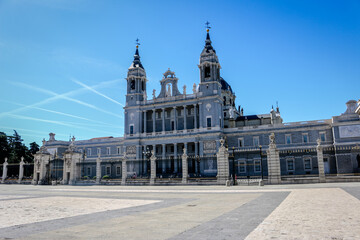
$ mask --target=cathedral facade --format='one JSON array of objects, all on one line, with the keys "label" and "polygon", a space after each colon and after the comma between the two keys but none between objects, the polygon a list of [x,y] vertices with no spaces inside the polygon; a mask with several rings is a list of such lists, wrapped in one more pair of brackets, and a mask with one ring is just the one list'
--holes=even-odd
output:
[{"label": "cathedral facade", "polygon": [[[360,173],[360,103],[350,99],[346,104],[346,109],[344,113],[326,120],[284,123],[278,108],[272,109],[269,114],[245,115],[243,110],[235,106],[235,94],[228,82],[221,77],[221,68],[220,63],[207,30],[205,45],[200,55],[199,65],[200,81],[189,89],[178,86],[178,79],[173,71],[168,68],[160,82],[161,88],[159,93],[153,90],[151,96],[147,96],[147,79],[145,69],[141,62],[138,46],[127,74],[126,104],[124,108],[124,137],[106,137],[75,141],[60,141],[55,139],[55,134],[51,133],[48,141],[44,141],[42,151],[48,153],[48,173],[54,178],[52,169],[60,168],[62,172],[55,177],[75,181],[85,177],[90,178],[107,175],[110,179],[121,178],[145,178],[150,176],[150,157],[156,158],[156,178],[181,178],[184,167],[182,156],[186,155],[187,178],[218,178],[220,166],[225,166],[228,173],[224,176],[240,179],[262,176],[265,180],[275,168],[279,175],[279,179],[285,182],[297,177],[318,176],[322,174],[326,176],[355,176]],[[65,164],[69,152],[77,152],[76,160],[68,165]],[[40,176],[35,164],[34,177],[40,182]],[[225,158],[219,158],[219,152],[221,148],[225,149]],[[74,168],[70,174],[69,170],[72,163]],[[278,161],[275,165],[270,161]]]}]

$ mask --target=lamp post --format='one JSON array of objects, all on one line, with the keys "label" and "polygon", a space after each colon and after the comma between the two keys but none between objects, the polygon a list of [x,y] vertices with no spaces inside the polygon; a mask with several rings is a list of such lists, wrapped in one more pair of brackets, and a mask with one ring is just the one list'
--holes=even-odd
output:
[{"label": "lamp post", "polygon": [[[143,154],[145,158],[146,156],[147,164],[149,161],[151,156],[151,152],[149,148],[150,147],[146,147],[143,151]],[[144,174],[144,158],[143,159],[142,170],[142,174]],[[149,172],[148,164],[147,165],[147,172]]]}]

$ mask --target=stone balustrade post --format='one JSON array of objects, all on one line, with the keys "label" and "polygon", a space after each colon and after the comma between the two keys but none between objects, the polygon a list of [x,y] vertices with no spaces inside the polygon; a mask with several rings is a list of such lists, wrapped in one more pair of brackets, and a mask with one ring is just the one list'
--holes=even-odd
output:
[{"label": "stone balustrade post", "polygon": [[152,154],[150,158],[150,185],[154,185],[155,184],[156,172],[156,158],[154,150],[152,150],[151,153]]},{"label": "stone balustrade post", "polygon": [[224,144],[225,142],[223,138],[221,138],[220,141],[221,146],[219,148],[217,154],[217,182],[220,184],[225,184],[228,179],[229,181],[229,159],[228,161],[229,156],[228,151],[225,147]]},{"label": "stone balustrade post", "polygon": [[323,153],[323,147],[321,145],[321,141],[319,138],[317,141],[317,158],[318,162],[319,178],[319,182],[321,183],[325,183],[326,181],[324,168]]},{"label": "stone balustrade post", "polygon": [[19,167],[19,174],[18,183],[22,183],[21,182],[23,178],[24,172],[24,157],[21,157],[21,161]]},{"label": "stone balustrade post", "polygon": [[100,154],[99,154],[97,159],[96,160],[96,184],[100,184],[101,180],[101,163]]},{"label": "stone balustrade post", "polygon": [[183,151],[182,160],[182,184],[187,184],[188,178],[188,160],[187,162],[188,156],[186,152],[186,150],[184,147]]},{"label": "stone balustrade post", "polygon": [[3,164],[3,170],[2,179],[1,183],[4,183],[6,178],[7,178],[7,168],[8,164],[7,160],[9,159],[5,158],[5,160]]},{"label": "stone balustrade post", "polygon": [[267,150],[268,173],[268,183],[271,184],[280,184],[281,182],[280,160],[279,151],[276,147],[275,140],[275,134],[271,133],[269,137],[269,143],[270,141],[269,147]]},{"label": "stone balustrade post", "polygon": [[127,171],[127,166],[126,159],[127,161],[125,154],[124,157],[122,159],[122,178],[121,185],[126,185]]}]

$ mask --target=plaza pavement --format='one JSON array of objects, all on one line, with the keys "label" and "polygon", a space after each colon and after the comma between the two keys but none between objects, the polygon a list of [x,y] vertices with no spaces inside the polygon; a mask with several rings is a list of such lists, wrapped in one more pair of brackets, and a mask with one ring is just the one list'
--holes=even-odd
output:
[{"label": "plaza pavement", "polygon": [[0,185],[0,239],[360,239],[360,183],[331,183],[323,184],[289,185],[243,186],[228,187],[222,186],[65,186]]}]

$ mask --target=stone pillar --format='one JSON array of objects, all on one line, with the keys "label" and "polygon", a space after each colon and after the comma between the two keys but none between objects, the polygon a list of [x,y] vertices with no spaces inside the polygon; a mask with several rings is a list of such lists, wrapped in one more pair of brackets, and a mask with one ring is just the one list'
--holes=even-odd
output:
[{"label": "stone pillar", "polygon": [[173,107],[174,115],[174,130],[176,133],[177,129],[177,112],[176,107]]},{"label": "stone pillar", "polygon": [[148,132],[147,131],[147,112],[145,109],[144,114],[144,133]]},{"label": "stone pillar", "polygon": [[166,144],[162,144],[162,170],[163,174],[165,172],[166,164]]},{"label": "stone pillar", "polygon": [[4,183],[6,178],[7,178],[7,168],[8,164],[7,160],[9,159],[5,158],[5,160],[3,164],[3,170],[2,179],[1,183]]},{"label": "stone pillar", "polygon": [[139,160],[140,159],[141,151],[141,146],[140,145],[136,145],[136,160]]},{"label": "stone pillar", "polygon": [[122,178],[121,185],[126,185],[127,172],[127,168],[126,159],[127,161],[125,154],[124,157],[122,159]]},{"label": "stone pillar", "polygon": [[188,180],[188,164],[187,160],[188,158],[185,147],[183,150],[182,161],[182,184],[186,184]]},{"label": "stone pillar", "polygon": [[269,147],[267,151],[268,172],[268,183],[271,184],[280,184],[281,182],[280,162],[279,152],[277,148],[276,149],[275,139],[275,135],[276,134],[272,133],[269,137],[270,141]]},{"label": "stone pillar", "polygon": [[197,108],[195,103],[194,105],[194,129],[197,129],[197,124],[198,126],[197,121]]},{"label": "stone pillar", "polygon": [[184,110],[184,131],[187,130],[187,118],[186,115],[187,117],[186,109],[186,105],[183,106]]},{"label": "stone pillar", "polygon": [[101,180],[101,163],[100,154],[99,154],[97,159],[96,160],[96,184],[100,184]]},{"label": "stone pillar", "polygon": [[177,172],[178,170],[178,166],[177,151],[177,143],[174,143],[174,171]]},{"label": "stone pillar", "polygon": [[199,154],[198,151],[198,142],[194,142],[195,146],[195,155],[196,159],[195,166],[195,172],[198,173],[198,159],[199,161],[198,154]]},{"label": "stone pillar", "polygon": [[203,104],[199,103],[199,127],[200,129],[203,128],[203,114],[201,109],[201,105]]},{"label": "stone pillar", "polygon": [[157,132],[156,131],[156,109],[153,109],[153,133]]},{"label": "stone pillar", "polygon": [[228,150],[225,148],[224,143],[225,142],[223,138],[221,138],[220,141],[221,146],[220,146],[218,151],[217,154],[217,182],[220,184],[225,184],[226,182],[229,178],[229,163],[228,156],[229,158]]},{"label": "stone pillar", "polygon": [[162,108],[162,131],[164,135],[165,132],[165,108]]},{"label": "stone pillar", "polygon": [[21,161],[19,167],[19,176],[18,183],[22,183],[21,182],[23,178],[24,172],[24,163],[25,165],[24,161],[24,157],[21,157]]},{"label": "stone pillar", "polygon": [[156,158],[154,150],[152,150],[152,156],[150,158],[150,185],[154,185],[156,176]]},{"label": "stone pillar", "polygon": [[323,154],[323,147],[321,145],[321,141],[319,138],[317,141],[317,157],[318,163],[319,177],[319,181],[320,183],[324,183],[326,182],[325,175],[324,167]]},{"label": "stone pillar", "polygon": [[201,156],[203,156],[204,142],[203,141],[199,141],[199,149],[200,147],[199,151],[200,149],[199,154]]}]

